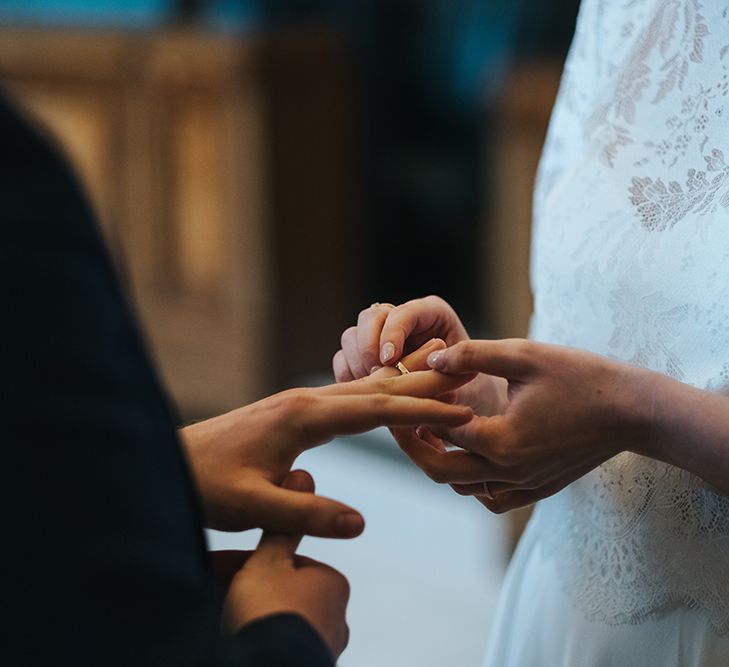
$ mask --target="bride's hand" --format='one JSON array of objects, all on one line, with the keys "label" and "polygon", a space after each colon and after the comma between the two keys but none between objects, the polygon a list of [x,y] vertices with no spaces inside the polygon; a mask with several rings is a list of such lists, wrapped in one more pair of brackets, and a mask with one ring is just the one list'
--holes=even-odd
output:
[{"label": "bride's hand", "polygon": [[[391,368],[407,354],[412,355],[431,343],[431,339],[442,339],[441,347],[470,339],[458,316],[450,305],[440,297],[428,296],[396,306],[389,304],[374,304],[360,312],[356,325],[345,330],[341,338],[342,347],[333,357],[333,369],[337,382],[345,382],[366,377],[371,373],[380,370],[380,377],[396,372]],[[472,381],[458,390],[452,397],[453,402],[471,407],[475,414],[486,416],[501,413],[506,403],[506,380],[484,374],[478,374]],[[425,356],[417,361],[413,359],[405,364],[422,363],[425,369]],[[421,370],[415,366],[410,370]]]},{"label": "bride's hand", "polygon": [[448,374],[481,372],[500,376],[508,380],[508,403],[503,415],[476,418],[461,427],[431,429],[437,436],[468,451],[447,451],[441,441],[426,432],[400,428],[395,434],[402,448],[434,480],[450,484],[462,495],[474,495],[490,509],[498,512],[529,504],[554,493],[621,451],[627,449],[637,450],[648,437],[643,383],[645,371],[579,350],[521,340],[469,341],[432,353],[428,360],[431,367]]},{"label": "bride's hand", "polygon": [[469,338],[464,326],[451,306],[439,296],[429,296],[424,298],[412,300],[398,306],[384,303],[373,304],[359,313],[356,325],[345,330],[341,337],[341,348],[335,355],[333,361],[334,373],[338,382],[347,381],[364,377],[380,366],[394,366],[403,356],[416,350],[432,338],[442,338],[448,346]]}]

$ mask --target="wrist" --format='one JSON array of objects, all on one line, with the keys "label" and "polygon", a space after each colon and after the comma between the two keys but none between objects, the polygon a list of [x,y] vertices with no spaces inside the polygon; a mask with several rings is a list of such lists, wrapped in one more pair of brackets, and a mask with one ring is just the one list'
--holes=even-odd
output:
[{"label": "wrist", "polygon": [[674,414],[681,400],[681,395],[694,389],[661,373],[637,367],[627,366],[626,378],[632,389],[627,393],[630,397],[631,406],[628,410],[629,417],[628,422],[632,425],[633,433],[629,450],[641,455],[667,462],[677,464],[680,457],[675,444],[682,439],[677,438],[676,425],[672,423],[678,415]]},{"label": "wrist", "polygon": [[638,367],[622,363],[616,365],[616,378],[618,402],[617,417],[619,424],[618,433],[625,450],[653,458],[662,458],[663,439],[659,437],[660,409],[663,403],[660,399],[663,382],[669,378],[660,374]]}]

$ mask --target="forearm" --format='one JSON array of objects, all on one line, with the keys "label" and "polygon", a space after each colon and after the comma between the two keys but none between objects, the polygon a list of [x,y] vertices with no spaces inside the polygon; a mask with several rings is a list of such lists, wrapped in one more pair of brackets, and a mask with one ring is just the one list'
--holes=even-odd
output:
[{"label": "forearm", "polygon": [[693,473],[723,492],[729,494],[729,397],[724,395],[695,388],[659,374],[643,371],[645,375],[638,383],[643,405],[646,428],[638,453],[664,461]]}]

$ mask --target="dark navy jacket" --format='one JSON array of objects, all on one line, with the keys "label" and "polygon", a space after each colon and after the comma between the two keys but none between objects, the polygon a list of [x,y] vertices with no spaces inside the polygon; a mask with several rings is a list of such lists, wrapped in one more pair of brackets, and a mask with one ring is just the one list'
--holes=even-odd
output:
[{"label": "dark navy jacket", "polygon": [[0,417],[3,557],[1,599],[4,607],[0,663],[8,665],[258,665],[262,667],[332,665],[332,660],[318,634],[300,617],[286,614],[250,625],[235,638],[222,638],[199,507],[167,403],[122,294],[93,216],[72,174],[54,150],[0,96]]}]

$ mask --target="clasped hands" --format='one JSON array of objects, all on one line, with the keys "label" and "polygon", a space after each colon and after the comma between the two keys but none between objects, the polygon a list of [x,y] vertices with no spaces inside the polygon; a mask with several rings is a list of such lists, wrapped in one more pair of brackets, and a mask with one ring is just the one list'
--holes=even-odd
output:
[{"label": "clasped hands", "polygon": [[439,398],[472,408],[475,417],[463,425],[391,429],[402,450],[435,482],[450,484],[458,494],[474,496],[491,511],[501,512],[529,504],[553,494],[626,448],[641,453],[650,439],[651,405],[649,386],[655,374],[584,351],[518,339],[493,341],[470,339],[454,310],[442,299],[432,296],[399,305],[375,304],[361,312],[356,325],[344,331],[333,364],[337,381],[344,382],[367,376],[370,370],[393,365],[407,352],[424,344],[431,347],[423,368],[431,368],[445,374],[470,377],[468,382]]},{"label": "clasped hands", "polygon": [[[223,624],[232,633],[255,619],[281,612],[299,613],[318,631],[336,656],[346,647],[348,632],[344,613],[349,592],[345,578],[330,567],[294,554],[302,534],[340,538],[355,537],[365,528],[359,512],[337,501],[314,495],[314,480],[304,471],[290,470],[298,454],[341,435],[363,432],[379,426],[388,426],[405,453],[436,482],[449,483],[459,494],[472,495],[495,513],[528,504],[554,493],[625,448],[640,451],[650,429],[650,401],[646,402],[646,372],[586,352],[521,340],[471,341],[451,306],[434,296],[397,306],[374,304],[360,313],[357,325],[346,330],[333,361],[337,385],[286,391],[215,418],[184,428],[181,435],[202,503],[206,526],[223,530],[265,529],[262,541],[254,555],[240,552],[217,553],[214,565],[223,575],[226,597]],[[400,361],[412,372],[402,375],[394,366]]]}]

